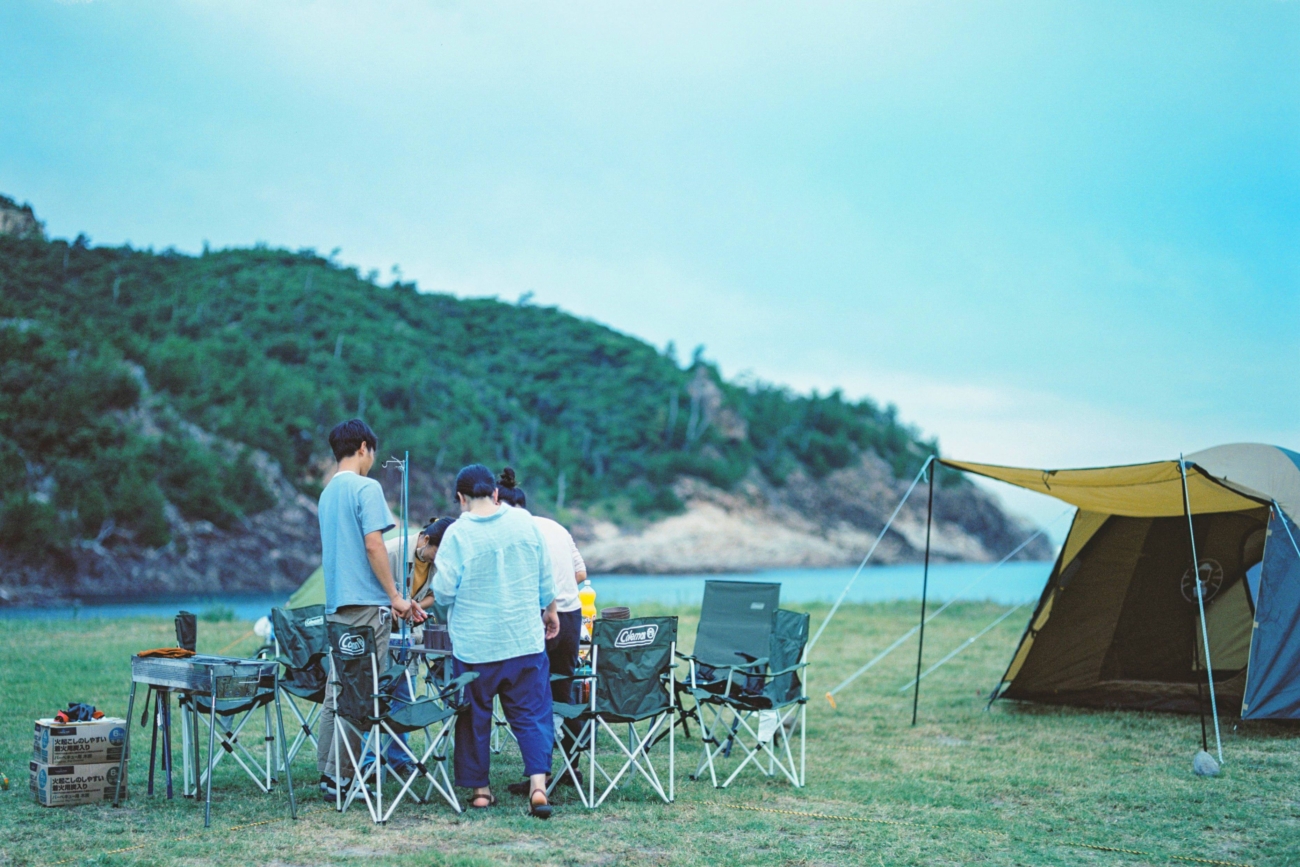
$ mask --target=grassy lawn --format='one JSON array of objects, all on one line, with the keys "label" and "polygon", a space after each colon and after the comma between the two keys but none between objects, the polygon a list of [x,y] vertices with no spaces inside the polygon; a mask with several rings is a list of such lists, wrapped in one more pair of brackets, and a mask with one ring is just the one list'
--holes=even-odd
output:
[{"label": "grassy lawn", "polygon": [[[304,750],[294,768],[303,787],[300,819],[290,823],[282,798],[260,794],[233,763],[223,762],[214,783],[213,828],[203,831],[201,803],[143,796],[148,744],[136,736],[131,798],[124,807],[39,808],[26,790],[32,722],[72,700],[88,701],[117,716],[125,713],[131,651],[174,642],[170,620],[51,622],[5,621],[0,644],[0,767],[13,782],[0,796],[0,864],[249,864],[388,863],[417,865],[528,864],[817,865],[843,864],[1150,864],[1224,862],[1258,865],[1300,865],[1300,726],[1224,723],[1225,772],[1217,779],[1197,779],[1190,770],[1200,733],[1196,717],[1091,711],[999,704],[986,714],[982,697],[999,677],[1022,624],[1017,614],[924,682],[919,725],[910,727],[911,696],[897,692],[915,664],[916,645],[910,642],[840,695],[837,712],[820,695],[907,629],[916,618],[915,604],[846,606],[814,652],[809,708],[808,787],[803,790],[747,772],[727,791],[685,778],[695,765],[699,741],[679,741],[677,803],[665,806],[641,782],[633,782],[594,813],[560,799],[556,817],[546,824],[525,817],[523,799],[504,796],[505,785],[520,776],[519,753],[510,749],[494,764],[494,785],[502,799],[495,809],[458,816],[444,805],[402,805],[388,826],[374,827],[361,807],[340,815],[325,809],[316,793],[314,757]],[[999,614],[996,605],[956,605],[927,629],[927,659],[935,661]],[[258,646],[246,623],[199,623],[199,651],[251,652]],[[694,613],[682,617],[683,644],[688,645],[694,630]],[[826,609],[814,610],[814,628]]]}]

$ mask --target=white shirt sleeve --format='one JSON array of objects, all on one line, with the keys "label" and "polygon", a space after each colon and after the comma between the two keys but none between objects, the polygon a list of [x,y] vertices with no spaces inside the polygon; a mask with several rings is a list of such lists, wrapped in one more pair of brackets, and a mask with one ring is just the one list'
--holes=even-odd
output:
[{"label": "white shirt sleeve", "polygon": [[573,568],[575,574],[585,574],[587,570],[583,559],[570,533],[569,536],[569,542],[571,549]]}]

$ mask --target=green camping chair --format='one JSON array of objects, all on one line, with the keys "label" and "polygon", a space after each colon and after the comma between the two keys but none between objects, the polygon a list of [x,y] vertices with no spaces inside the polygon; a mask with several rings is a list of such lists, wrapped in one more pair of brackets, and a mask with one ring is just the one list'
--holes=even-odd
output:
[{"label": "green camping chair", "polygon": [[[322,709],[328,675],[325,662],[328,646],[324,605],[312,605],[299,608],[273,608],[272,617],[275,639],[276,658],[282,663],[283,669],[279,682],[282,694],[282,703],[288,706],[298,721],[300,729],[292,743],[281,755],[280,767],[292,762],[301,748],[309,741],[314,747],[318,742],[314,730]],[[298,705],[300,701],[309,703],[306,712]]]},{"label": "green camping chair", "polygon": [[[714,787],[719,787],[716,764],[720,757],[730,757],[733,747],[739,747],[745,757],[720,786],[727,787],[744,768],[752,764],[770,778],[779,770],[795,787],[803,787],[806,777],[806,693],[801,673],[807,664],[803,659],[809,633],[809,615],[778,609],[772,613],[768,651],[764,657],[728,667],[720,689],[715,681],[707,681],[705,686],[691,685],[704,732],[702,758],[691,779],[698,779],[706,766]],[[796,765],[790,741],[797,727],[799,740],[799,757]],[[712,675],[716,678],[724,670],[715,668]],[[696,666],[692,664],[692,681]]]},{"label": "green camping chair", "polygon": [[[670,804],[674,799],[675,749],[674,733],[675,696],[672,681],[677,632],[677,616],[613,620],[597,619],[592,626],[591,675],[554,678],[589,684],[590,701],[575,704],[555,703],[554,713],[579,731],[566,751],[559,724],[556,728],[556,744],[565,768],[553,776],[548,794],[569,774],[583,804],[591,809],[601,804],[634,767],[659,797]],[[613,773],[598,761],[597,750],[602,731],[617,747],[623,762]],[[666,786],[651,759],[650,750],[666,733],[668,746]],[[585,782],[578,771],[585,758],[588,767]],[[599,797],[596,790],[598,773],[604,779]],[[622,733],[613,726],[626,726]]]},{"label": "green camping chair", "polygon": [[780,583],[710,580],[705,582],[704,595],[692,654],[677,656],[689,664],[689,677],[676,683],[680,724],[686,737],[690,737],[689,719],[693,718],[702,725],[697,702],[685,702],[697,690],[718,692],[726,688],[731,667],[767,656],[769,648],[773,612],[779,607]]},{"label": "green camping chair", "polygon": [[[388,690],[395,678],[408,676],[405,665],[388,667],[388,650],[377,646],[372,628],[332,623],[327,624],[330,683],[338,690],[333,743],[335,766],[341,775],[343,750],[355,771],[345,796],[340,786],[335,806],[341,813],[360,795],[374,823],[385,823],[407,794],[422,803],[430,800],[435,790],[457,813],[461,810],[447,766],[451,734],[457,715],[464,709],[463,688],[479,675],[468,671],[444,686],[438,696],[397,703]],[[391,767],[388,772],[401,786],[385,810],[383,789],[386,763],[382,758],[393,745],[402,751],[414,766],[406,776]],[[427,740],[423,752],[418,756],[400,736],[423,730]],[[422,797],[414,793],[414,784],[422,777],[430,784]],[[354,753],[349,730],[361,741]]]},{"label": "green camping chair", "polygon": [[[198,720],[208,729],[212,729],[212,698],[181,692],[178,701],[182,718],[183,778],[183,795],[196,798],[208,776],[227,754],[234,760],[264,793],[269,793],[276,781],[279,754],[275,720],[271,717],[276,696],[275,677],[267,676],[260,679],[251,697],[216,699],[215,716],[215,737],[221,749],[215,755],[210,768],[199,768],[191,759],[191,752],[200,737]],[[255,739],[262,744],[256,756],[241,738],[248,723],[253,720],[258,710],[263,712],[262,736]]]}]

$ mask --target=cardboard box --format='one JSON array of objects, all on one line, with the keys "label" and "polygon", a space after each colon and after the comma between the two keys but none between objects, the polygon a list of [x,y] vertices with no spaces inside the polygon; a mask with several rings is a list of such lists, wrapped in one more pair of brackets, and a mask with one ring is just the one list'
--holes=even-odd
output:
[{"label": "cardboard box", "polygon": [[105,717],[96,721],[60,724],[51,719],[36,720],[33,749],[33,758],[39,762],[56,765],[69,765],[117,762],[121,757],[126,735],[126,724],[124,719]]},{"label": "cardboard box", "polygon": [[[29,764],[29,787],[38,803],[45,806],[63,806],[112,801],[119,768],[118,762],[72,765],[53,765],[31,760]],[[121,797],[126,798],[127,787],[124,781]]]}]

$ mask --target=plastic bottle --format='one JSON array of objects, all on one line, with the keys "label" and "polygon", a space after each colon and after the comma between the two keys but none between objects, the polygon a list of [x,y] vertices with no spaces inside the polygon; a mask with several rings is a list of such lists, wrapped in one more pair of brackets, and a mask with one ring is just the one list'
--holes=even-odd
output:
[{"label": "plastic bottle", "polygon": [[595,602],[597,594],[589,579],[585,579],[580,586],[578,593],[581,605],[582,619],[582,635],[584,639],[589,641],[592,633],[592,624],[596,616],[596,607]]}]

